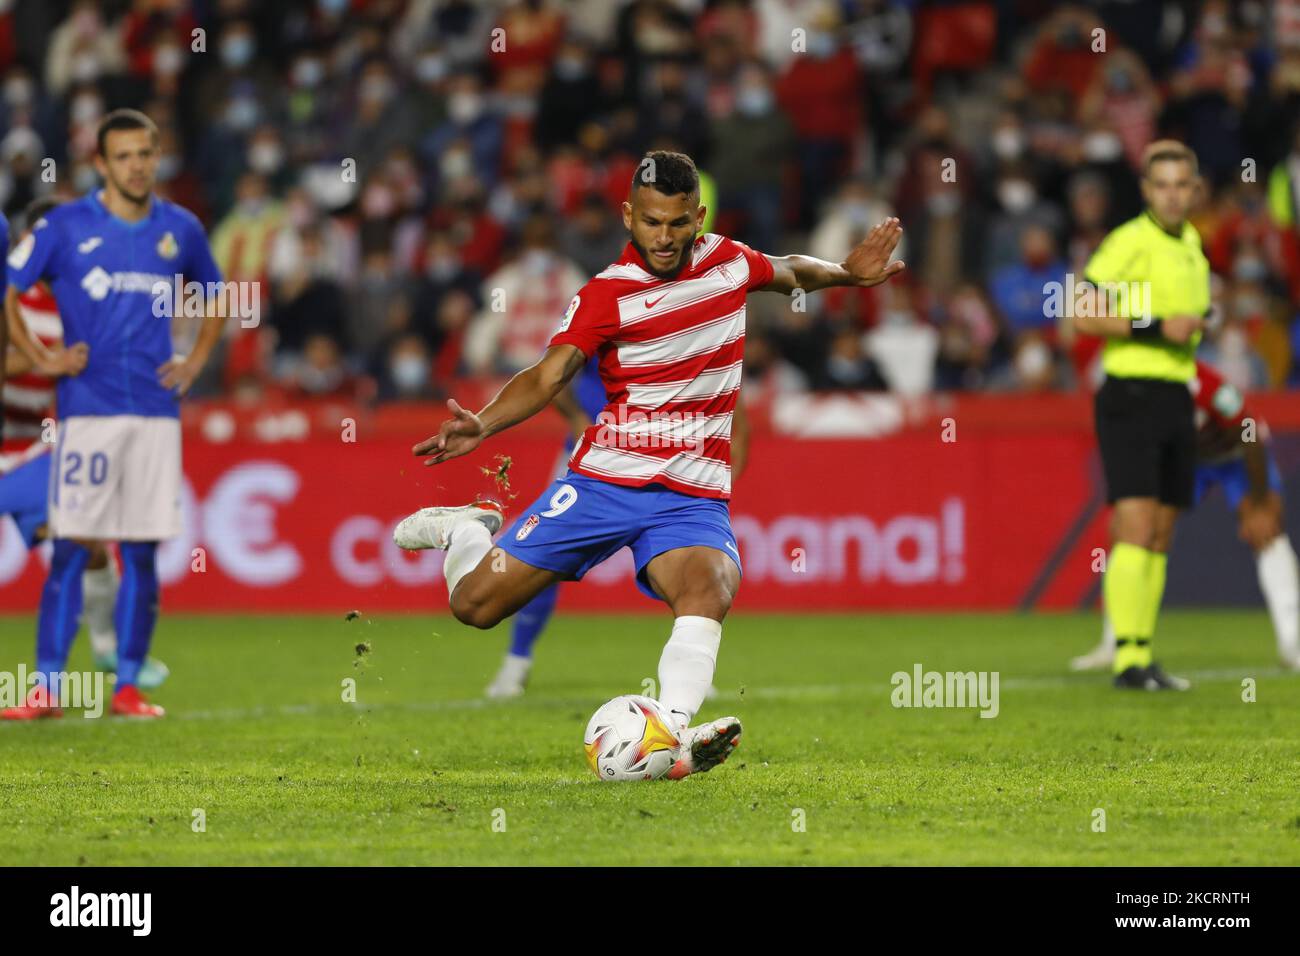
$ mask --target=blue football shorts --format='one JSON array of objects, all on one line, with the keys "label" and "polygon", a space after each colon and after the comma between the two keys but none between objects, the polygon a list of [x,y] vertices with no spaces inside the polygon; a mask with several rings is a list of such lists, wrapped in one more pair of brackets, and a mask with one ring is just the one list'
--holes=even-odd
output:
[{"label": "blue football shorts", "polygon": [[579,580],[591,569],[625,546],[630,548],[634,558],[637,586],[651,598],[660,599],[647,582],[646,567],[653,558],[672,549],[703,545],[724,552],[741,568],[737,542],[732,530],[727,501],[687,495],[654,483],[639,487],[625,487],[569,471],[557,479],[533,502],[495,543],[507,553],[532,566],[557,572],[568,579]]}]

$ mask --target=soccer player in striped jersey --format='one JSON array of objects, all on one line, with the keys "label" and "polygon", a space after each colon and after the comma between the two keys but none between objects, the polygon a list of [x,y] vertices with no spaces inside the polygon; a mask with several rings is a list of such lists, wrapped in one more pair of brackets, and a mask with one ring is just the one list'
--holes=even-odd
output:
[{"label": "soccer player in striped jersey", "polygon": [[724,620],[739,586],[742,568],[726,505],[731,491],[730,436],[743,359],[746,296],[750,291],[811,292],[831,286],[875,286],[902,272],[903,263],[889,261],[902,233],[896,218],[880,224],[839,264],[799,255],[770,257],[721,235],[700,232],[704,217],[696,165],[684,154],[655,150],[640,162],[622,216],[631,238],[620,259],[588,282],[574,298],[540,361],[517,375],[477,414],[450,400],[451,418],[412,450],[431,466],[468,454],[489,437],[543,410],[594,355],[609,402],[576,446],[566,473],[523,513],[494,549],[491,537],[503,524],[502,508],[494,502],[422,509],[398,523],[393,540],[405,549],[446,549],[444,570],[452,612],[464,624],[489,629],[560,580],[580,579],[589,569],[625,545],[633,551],[639,589],[666,602],[675,619],[659,663],[660,701],[673,716],[679,751],[670,778],[706,771],[725,760],[740,739],[741,723],[733,716],[689,726],[711,686]]},{"label": "soccer player in striped jersey", "polygon": [[[1241,393],[1209,364],[1197,360],[1195,378],[1191,384],[1197,427],[1197,461],[1195,477],[1194,503],[1198,505],[1215,485],[1222,487],[1228,508],[1237,516],[1239,536],[1254,552],[1259,584],[1272,621],[1280,664],[1289,670],[1300,670],[1300,562],[1283,525],[1282,478],[1267,444],[1266,424],[1254,418]],[[1090,670],[1111,667],[1116,647],[1115,629],[1108,614],[1104,614],[1102,640],[1094,650],[1071,660],[1072,670]]]},{"label": "soccer player in striped jersey", "polygon": [[[545,589],[512,616],[511,643],[497,673],[484,693],[490,699],[507,699],[522,696],[525,692],[532,664],[534,645],[546,628],[557,604],[559,584],[555,584]],[[600,378],[598,358],[592,357],[565,390],[561,391],[554,403],[575,433],[566,440],[556,476],[563,475],[567,468],[567,462],[577,442],[593,422],[597,420],[606,403],[605,388]],[[732,474],[735,478],[742,472],[747,451],[748,426],[743,403],[738,400],[733,411],[731,443]]]}]

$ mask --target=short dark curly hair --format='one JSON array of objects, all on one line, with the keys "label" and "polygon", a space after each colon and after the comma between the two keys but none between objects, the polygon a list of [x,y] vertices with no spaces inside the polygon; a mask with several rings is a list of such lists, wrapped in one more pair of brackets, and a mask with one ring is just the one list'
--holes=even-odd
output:
[{"label": "short dark curly hair", "polygon": [[692,195],[699,191],[699,176],[697,168],[691,157],[683,153],[664,150],[655,150],[644,154],[633,177],[632,190],[642,186],[650,187],[663,194],[671,196],[681,194]]}]

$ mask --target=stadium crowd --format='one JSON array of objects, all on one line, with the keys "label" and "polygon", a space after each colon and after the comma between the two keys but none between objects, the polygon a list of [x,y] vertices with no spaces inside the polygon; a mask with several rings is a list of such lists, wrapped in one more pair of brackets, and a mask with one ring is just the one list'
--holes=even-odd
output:
[{"label": "stadium crowd", "polygon": [[798,306],[778,295],[750,298],[746,396],[844,389],[1029,391],[1084,388],[1095,374],[1095,343],[1080,340],[1044,307],[1044,286],[1076,275],[1105,231],[1141,210],[1136,165],[1143,145],[1159,135],[1181,138],[1197,152],[1206,184],[1194,219],[1215,272],[1216,324],[1202,348],[1243,389],[1300,386],[1300,0],[1101,0],[1082,7],[1014,0],[921,3],[880,0],[283,0],[50,0],[0,3],[0,204],[19,228],[25,203],[49,190],[70,197],[94,187],[94,126],[107,109],[133,105],[161,126],[160,192],[195,211],[206,224],[225,278],[260,283],[261,325],[232,331],[199,394],[341,396],[378,401],[440,397],[459,375],[507,375],[536,359],[580,284],[618,256],[626,238],[618,211],[643,150],[676,147],[698,160],[714,228],[770,253],[805,252],[838,262],[870,225],[889,214],[903,219],[908,279],[870,290],[827,290]]}]

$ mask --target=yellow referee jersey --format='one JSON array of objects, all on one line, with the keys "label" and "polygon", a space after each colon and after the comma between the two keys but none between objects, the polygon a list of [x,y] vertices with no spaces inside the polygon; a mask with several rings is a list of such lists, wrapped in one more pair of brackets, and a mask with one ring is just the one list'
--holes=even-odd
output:
[{"label": "yellow referee jersey", "polygon": [[[1142,289],[1143,297],[1120,295],[1118,314],[1138,319],[1146,293],[1149,289],[1149,315],[1157,319],[1177,315],[1205,316],[1210,306],[1209,263],[1203,253],[1200,236],[1192,224],[1185,222],[1180,236],[1172,236],[1158,225],[1148,210],[1110,232],[1086,264],[1085,279],[1104,290],[1122,286],[1125,291]],[[1157,339],[1108,338],[1103,348],[1103,369],[1109,377],[1144,378],[1189,382],[1195,377],[1195,352],[1201,338],[1199,331],[1184,345]]]}]

